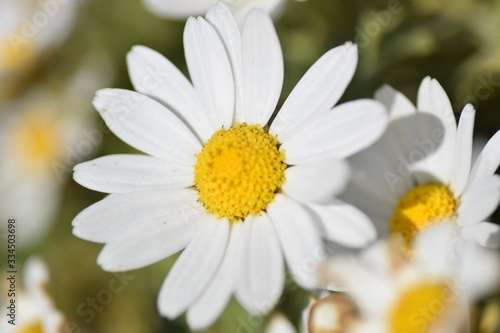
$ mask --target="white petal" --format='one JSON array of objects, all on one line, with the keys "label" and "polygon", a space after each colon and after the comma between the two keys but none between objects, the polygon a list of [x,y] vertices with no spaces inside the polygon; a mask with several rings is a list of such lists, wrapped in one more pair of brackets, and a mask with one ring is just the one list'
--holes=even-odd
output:
[{"label": "white petal", "polygon": [[135,92],[118,89],[104,89],[97,92],[93,102],[94,106],[99,112],[109,128],[121,139],[128,144],[146,153],[169,161],[173,161],[188,166],[193,166],[196,160],[194,156],[201,150],[201,144],[185,124],[170,111],[161,104],[146,96]]},{"label": "white petal", "polygon": [[227,53],[222,42],[213,26],[207,22],[202,18],[196,18],[190,17],[187,22],[184,34],[184,42],[185,54],[189,72],[195,88],[203,102],[212,126],[219,129],[223,127],[229,128],[232,124],[235,104],[235,97],[234,84],[231,66]]},{"label": "white petal", "polygon": [[437,151],[418,164],[419,178],[419,182],[427,182],[436,179],[443,183],[448,184],[450,180],[453,160],[456,143],[456,139],[457,125],[451,104],[444,90],[436,80],[426,77],[422,82],[419,89],[417,107],[419,112],[432,114],[437,117],[442,121],[444,128],[444,134],[441,145],[437,149]]},{"label": "white petal", "polygon": [[496,175],[483,178],[477,182],[463,194],[458,212],[458,218],[457,223],[462,226],[470,226],[482,221],[483,221],[494,212],[500,201],[500,176]]},{"label": "white petal", "polygon": [[209,8],[214,2],[214,0],[144,0],[144,5],[153,13],[161,17],[172,18],[178,19],[187,18],[191,16],[203,15]]},{"label": "white petal", "polygon": [[247,221],[243,223],[232,223],[231,228],[228,246],[221,265],[216,274],[208,286],[199,299],[189,310],[186,317],[191,329],[200,330],[207,328],[217,319],[224,309],[236,287],[236,279],[239,277],[242,263],[244,244],[243,224]]},{"label": "white petal", "polygon": [[500,131],[497,131],[493,137],[489,140],[478,157],[471,172],[467,186],[468,188],[472,186],[477,182],[483,178],[493,175],[498,168],[500,163]]},{"label": "white petal", "polygon": [[318,216],[321,223],[325,230],[324,237],[330,241],[336,242],[349,247],[364,247],[375,239],[377,234],[374,226],[370,219],[362,212],[354,206],[338,201],[338,203],[326,205],[308,205]]},{"label": "white petal", "polygon": [[464,247],[461,257],[460,256],[461,269],[458,274],[457,279],[462,291],[468,296],[469,300],[473,301],[490,293],[497,288],[500,281],[500,258],[497,251],[481,247],[472,242],[467,242]]},{"label": "white petal", "polygon": [[453,253],[449,251],[452,251],[453,238],[456,237],[456,226],[452,223],[447,223],[430,228],[420,233],[415,240],[415,256],[414,260],[419,269],[423,272],[434,278],[439,278],[448,273],[450,259]]},{"label": "white petal", "polygon": [[104,270],[114,272],[131,270],[144,267],[170,256],[186,247],[200,229],[200,224],[206,221],[204,218],[199,218],[195,221],[188,222],[180,220],[169,220],[166,215],[164,223],[152,226],[148,224],[129,229],[118,235],[105,245],[98,257],[97,262]]},{"label": "white petal", "polygon": [[329,159],[316,162],[301,164],[290,167],[285,170],[285,182],[282,189],[286,194],[300,201],[307,202],[323,202],[327,201],[334,195],[343,190],[349,178],[350,172],[349,167],[344,160]]},{"label": "white petal", "polygon": [[338,101],[344,92],[352,78],[357,64],[358,57],[357,46],[351,43],[347,43],[329,51],[325,54],[308,70],[295,87],[287,99],[270,127],[270,133],[278,136],[280,140],[284,140],[288,135],[292,133],[295,127],[299,125],[307,118],[314,115],[319,112],[331,109]]},{"label": "white petal", "polygon": [[[274,18],[280,15],[287,0],[247,0],[245,1],[239,1],[237,6],[231,8],[240,26],[242,25],[247,15],[250,11],[254,9],[258,9],[263,11],[269,14]],[[225,2],[230,4],[231,0]],[[235,4],[234,0],[232,3]]]},{"label": "white petal", "polygon": [[248,124],[259,124],[264,126],[268,121],[275,109],[282,89],[284,74],[284,69],[283,58],[279,40],[272,21],[269,16],[258,10],[250,11],[250,13],[245,20],[242,32],[242,47],[241,64],[242,68],[241,75],[240,90],[242,102],[238,107],[238,112],[241,112],[236,119],[237,122],[244,122]]},{"label": "white petal", "polygon": [[500,247],[500,225],[488,222],[482,222],[475,225],[464,227],[461,230],[462,236],[467,239],[475,240],[478,244],[482,246],[496,249]]},{"label": "white petal", "polygon": [[416,114],[416,109],[414,105],[401,93],[388,85],[384,85],[375,91],[375,99],[383,103],[388,109],[391,121],[404,117],[413,116]]},{"label": "white petal", "polygon": [[249,233],[248,247],[243,258],[244,265],[238,280],[237,293],[238,299],[243,306],[251,313],[263,315],[268,313],[276,304],[280,298],[283,290],[285,279],[285,269],[279,240],[276,234],[271,221],[266,213],[261,213],[261,215],[244,222]]},{"label": "white petal", "polygon": [[236,121],[241,118],[242,106],[243,104],[241,90],[244,85],[244,81],[242,81],[242,68],[241,64],[242,52],[242,46],[241,42],[242,38],[240,28],[231,10],[222,1],[218,1],[215,5],[211,7],[206,16],[206,20],[213,26],[218,33],[225,47],[232,66],[233,74],[235,85],[235,113],[234,117]]},{"label": "white petal", "polygon": [[475,113],[474,107],[470,104],[467,104],[463,110],[460,118],[457,133],[457,141],[454,156],[451,180],[450,185],[452,191],[456,197],[460,196],[465,188],[468,180],[471,166],[473,133]]},{"label": "white petal", "polygon": [[324,259],[324,246],[321,239],[319,231],[313,219],[303,206],[294,200],[284,195],[276,195],[275,202],[271,203],[268,209],[268,213],[278,235],[288,266],[295,281],[301,286],[305,288],[313,288],[317,286],[316,271],[317,264]]},{"label": "white petal", "polygon": [[228,243],[229,227],[229,222],[225,219],[219,219],[211,218],[204,222],[205,226],[190,243],[178,259],[170,271],[161,288],[158,300],[158,306],[160,313],[170,319],[176,318],[192,304],[207,286],[214,276],[223,258]]},{"label": "white petal", "polygon": [[[325,266],[328,273],[345,288],[356,301],[362,313],[368,317],[384,315],[394,296],[394,281],[389,277],[385,275],[378,275],[375,271],[348,258],[342,257],[333,257]],[[366,251],[370,251],[369,247]]]},{"label": "white petal", "polygon": [[111,241],[128,230],[142,228],[147,226],[153,228],[169,221],[193,221],[199,219],[200,215],[206,214],[204,209],[197,199],[196,191],[189,189],[182,190],[160,190],[140,191],[124,194],[118,194],[109,196],[85,209],[76,216],[73,221],[73,234],[83,239],[95,242],[104,243]]},{"label": "white petal", "polygon": [[127,55],[127,62],[130,77],[136,91],[140,92],[153,98],[163,104],[178,116],[189,127],[193,130],[203,142],[207,141],[210,136],[219,128],[210,126],[208,116],[201,103],[192,85],[182,73],[167,59],[156,51],[143,46],[135,46]]},{"label": "white petal", "polygon": [[193,169],[172,162],[168,162],[154,157],[143,155],[110,155],[98,158],[87,162],[81,163],[74,167],[74,180],[81,185],[93,190],[108,193],[125,193],[139,190],[156,189],[179,189],[188,187],[193,185]]},{"label": "white petal", "polygon": [[281,148],[285,150],[286,163],[292,165],[324,159],[330,157],[341,159],[350,156],[374,143],[383,133],[387,125],[388,116],[385,107],[379,102],[367,99],[362,99],[345,103],[327,112],[317,114],[287,137],[286,140],[280,139],[282,143]]}]

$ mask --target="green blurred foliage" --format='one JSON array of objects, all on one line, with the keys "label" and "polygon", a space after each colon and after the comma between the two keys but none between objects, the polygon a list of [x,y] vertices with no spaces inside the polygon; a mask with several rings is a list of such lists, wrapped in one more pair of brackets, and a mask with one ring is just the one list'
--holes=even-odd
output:
[{"label": "green blurred foliage", "polygon": [[[285,82],[281,100],[281,104],[306,70],[324,53],[331,48],[350,40],[358,42],[360,46],[359,66],[354,79],[342,100],[372,96],[375,90],[385,82],[400,90],[414,102],[420,81],[428,75],[438,79],[448,93],[458,115],[464,104],[471,101],[477,108],[475,135],[488,138],[497,131],[500,123],[500,0],[448,0],[444,1],[424,0],[385,1],[381,0],[310,0],[301,2],[289,1],[282,16],[275,22],[285,58]],[[68,179],[59,212],[50,233],[36,249],[48,263],[53,279],[53,289],[58,306],[75,326],[74,332],[187,332],[188,328],[183,317],[171,322],[162,318],[157,313],[156,300],[162,281],[176,258],[172,257],[149,267],[127,273],[134,278],[105,305],[90,313],[87,299],[104,295],[115,276],[100,269],[95,261],[102,246],[77,239],[71,232],[71,220],[81,210],[105,196],[86,189]],[[109,53],[116,67],[117,76],[113,87],[132,89],[128,76],[125,57],[132,46],[139,44],[158,50],[187,74],[182,45],[183,22],[162,20],[145,11],[140,0],[95,0],[88,2],[82,11],[73,33],[60,53],[56,57],[49,74],[63,79],[74,69],[81,55],[89,50],[98,49]],[[267,318],[252,318],[233,300],[217,323],[205,332],[262,332]],[[285,313],[293,323],[298,323],[302,309],[307,301],[307,294],[299,290],[293,283],[289,283],[282,299],[276,310]],[[135,152],[109,132],[105,130],[103,143],[98,150],[97,155]],[[499,320],[490,319],[484,333],[494,332]],[[96,125],[103,124],[95,112]],[[498,212],[494,221],[500,221]]]}]

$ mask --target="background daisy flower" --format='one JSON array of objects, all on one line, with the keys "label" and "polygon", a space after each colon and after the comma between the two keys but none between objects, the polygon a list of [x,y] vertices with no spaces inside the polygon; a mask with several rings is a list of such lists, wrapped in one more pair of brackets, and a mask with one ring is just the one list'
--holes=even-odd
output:
[{"label": "background daisy flower", "polygon": [[377,91],[376,98],[388,107],[391,119],[386,133],[372,146],[349,159],[353,170],[353,176],[342,197],[347,201],[360,207],[374,221],[381,237],[391,234],[402,234],[409,246],[415,235],[422,230],[441,221],[453,220],[459,227],[460,235],[468,239],[473,239],[483,246],[498,247],[500,243],[500,226],[485,221],[494,211],[500,201],[500,177],[494,174],[500,163],[500,132],[496,133],[487,143],[471,168],[472,163],[473,131],[475,111],[470,103],[464,107],[457,126],[450,101],[437,81],[428,77],[423,80],[419,90],[417,106],[413,106],[405,96],[386,85]]},{"label": "background daisy flower", "polygon": [[154,263],[185,248],[162,286],[158,300],[159,313],[172,319],[187,311],[188,324],[196,330],[210,325],[222,311],[233,293],[242,305],[252,313],[265,313],[272,309],[281,295],[285,279],[284,260],[294,280],[304,288],[316,286],[315,266],[323,257],[322,236],[349,246],[364,246],[375,237],[374,229],[366,216],[353,207],[332,199],[344,186],[349,173],[344,158],[366,147],[377,139],[385,129],[387,117],[384,105],[373,100],[357,100],[331,108],[338,102],[354,72],[357,60],[357,47],[349,43],[329,51],[311,67],[294,89],[270,125],[266,127],[277,105],[283,80],[283,60],[279,42],[270,17],[261,11],[255,10],[248,15],[241,31],[227,6],[220,3],[211,8],[206,18],[189,18],[184,35],[185,54],[193,85],[163,56],[145,47],[135,47],[127,57],[131,79],[137,92],[115,89],[100,90],[96,95],[94,105],[113,132],[124,141],[149,155],[110,155],[75,166],[74,179],[87,188],[113,194],[85,210],[73,220],[74,234],[84,239],[105,244],[97,262],[107,271],[118,271],[134,269]]},{"label": "background daisy flower", "polygon": [[0,110],[0,153],[2,157],[0,161],[0,191],[7,194],[0,203],[0,216],[5,219],[15,217],[17,221],[18,231],[17,247],[24,249],[33,249],[48,232],[61,202],[61,193],[74,165],[93,156],[100,142],[88,128],[92,121],[87,102],[98,88],[109,83],[109,77],[100,75],[111,72],[101,69],[109,65],[108,59],[89,54],[85,57],[77,71],[71,77],[64,88],[48,85],[46,81],[40,82],[19,98],[12,101]]},{"label": "background daisy flower", "polygon": [[[25,264],[21,272],[23,279],[23,289],[17,282],[17,295],[12,299],[16,299],[16,314],[15,325],[12,325],[7,322],[11,317],[7,316],[0,322],[0,328],[3,333],[31,333],[35,332],[48,333],[56,333],[65,332],[66,321],[61,312],[56,309],[54,302],[49,292],[50,288],[49,284],[50,278],[47,268],[43,262],[38,257],[31,257]],[[10,282],[4,280],[1,284],[9,289]],[[3,291],[2,296],[7,295],[7,291]],[[17,274],[17,279],[21,276]]]},{"label": "background daisy flower", "polygon": [[77,14],[82,2],[81,0],[67,1],[50,1],[46,2],[32,0],[18,1],[0,0],[0,105],[18,91],[30,77],[39,65],[45,61],[49,55],[63,43],[69,35],[76,20]]},{"label": "background daisy flower", "polygon": [[[146,7],[149,10],[154,14],[161,17],[177,19],[185,19],[191,16],[203,15],[207,13],[208,9],[218,1],[216,0],[143,0]],[[278,15],[284,6],[285,0],[222,0],[231,10],[239,23],[242,24],[246,16],[252,9],[257,8],[262,10],[274,16]]]},{"label": "background daisy flower", "polygon": [[342,283],[356,302],[363,320],[348,331],[354,333],[365,332],[396,333],[400,332],[417,333],[458,332],[469,329],[469,305],[498,287],[500,263],[497,252],[479,246],[472,242],[466,242],[459,253],[450,250],[450,240],[456,236],[456,227],[449,224],[431,228],[419,234],[416,239],[414,260],[406,260],[399,244],[388,241],[382,241],[363,251],[357,261],[347,260],[340,258],[334,259],[324,267],[323,276],[333,278],[336,283]]}]

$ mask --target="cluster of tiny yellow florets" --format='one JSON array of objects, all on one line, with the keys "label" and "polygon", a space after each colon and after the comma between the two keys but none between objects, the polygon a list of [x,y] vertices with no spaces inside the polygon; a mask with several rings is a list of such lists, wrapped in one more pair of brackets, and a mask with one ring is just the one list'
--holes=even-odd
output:
[{"label": "cluster of tiny yellow florets", "polygon": [[279,151],[277,138],[270,135],[259,125],[249,126],[243,123],[228,129],[222,129],[213,134],[197,158],[197,163],[194,170],[194,180],[198,193],[199,199],[207,211],[220,217],[226,217],[232,221],[239,221],[251,214],[256,215],[265,210],[285,181],[284,172],[285,168],[283,151]]},{"label": "cluster of tiny yellow florets", "polygon": [[435,183],[427,183],[415,187],[399,200],[395,210],[390,220],[390,230],[391,234],[398,234],[402,235],[408,248],[410,248],[417,233],[435,224],[452,221],[456,220],[456,212],[458,204],[452,193],[447,186]]},{"label": "cluster of tiny yellow florets", "polygon": [[[389,314],[388,320],[390,328],[389,333],[422,333],[426,332],[435,324],[446,309],[444,306],[452,306],[451,302],[445,303],[445,300],[449,300],[452,292],[445,282],[437,282],[427,282],[412,286],[402,291]],[[436,303],[439,307],[436,311]]]}]

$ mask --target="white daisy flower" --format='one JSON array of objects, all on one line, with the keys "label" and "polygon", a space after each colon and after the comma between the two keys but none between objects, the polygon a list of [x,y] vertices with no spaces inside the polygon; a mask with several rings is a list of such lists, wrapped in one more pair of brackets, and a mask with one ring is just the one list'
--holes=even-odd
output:
[{"label": "white daisy flower", "polygon": [[[7,298],[6,306],[13,304],[9,301],[15,298],[15,319],[7,315],[2,318],[0,325],[0,331],[6,333],[59,333],[65,331],[66,321],[61,312],[56,309],[52,298],[49,292],[49,285],[50,277],[46,266],[40,259],[33,257],[27,261],[22,270],[21,274],[17,274],[16,278],[23,277],[23,288],[17,288],[15,297]],[[10,289],[10,281],[7,280],[6,288]],[[14,326],[8,320],[14,320]],[[3,292],[2,297],[7,294],[7,292]],[[11,311],[7,310],[8,315]]]},{"label": "white daisy flower", "polygon": [[500,132],[496,133],[486,145],[471,168],[473,132],[475,109],[470,105],[466,105],[462,112],[458,126],[455,120],[451,104],[443,89],[436,80],[426,77],[419,88],[417,107],[413,106],[402,94],[387,86],[383,87],[376,92],[376,98],[388,106],[391,121],[386,132],[376,144],[350,158],[353,174],[351,181],[342,197],[348,202],[354,204],[370,216],[377,227],[380,238],[395,233],[402,234],[409,247],[416,233],[443,220],[453,219],[460,228],[460,235],[468,239],[475,239],[479,244],[489,247],[498,247],[500,243],[500,226],[485,221],[494,211],[500,200],[500,177],[494,174],[500,163]]},{"label": "white daisy flower", "polygon": [[62,1],[58,0],[46,1],[26,0],[22,1],[0,0],[0,102],[14,92],[15,88],[31,73],[37,64],[47,56],[49,52],[60,46],[67,38],[75,21],[78,10],[82,4],[82,0]]},{"label": "white daisy flower", "polygon": [[[216,0],[143,0],[146,8],[156,15],[162,17],[174,19],[185,19],[192,16],[204,15],[212,5],[218,1]],[[260,9],[274,16],[280,15],[286,0],[220,0],[229,7],[239,23],[242,24],[247,14],[254,8]]]},{"label": "white daisy flower", "polygon": [[161,314],[172,319],[187,310],[188,323],[194,328],[206,327],[215,320],[233,294],[252,313],[265,313],[272,308],[281,295],[285,277],[283,256],[296,282],[307,289],[315,286],[314,264],[324,255],[321,235],[349,246],[364,246],[375,237],[374,229],[367,217],[354,208],[339,201],[329,205],[332,196],[343,188],[349,173],[344,159],[375,141],[385,129],[387,118],[383,104],[372,100],[358,100],[334,107],[353,75],[357,61],[357,48],[349,43],[331,50],[315,63],[296,86],[271,124],[267,126],[278,102],[283,80],[283,60],[279,42],[270,17],[258,10],[250,12],[241,31],[228,8],[220,3],[211,8],[206,18],[189,18],[184,33],[186,59],[193,85],[164,56],[144,47],[134,47],[127,57],[131,79],[138,93],[119,89],[108,89],[97,92],[94,105],[113,132],[125,142],[149,155],[113,155],[76,165],[74,179],[86,188],[113,194],[85,210],[73,220],[74,234],[84,239],[106,244],[97,261],[107,271],[121,271],[139,268],[163,259],[185,248],[161,288],[158,303]]},{"label": "white daisy flower", "polygon": [[401,245],[387,241],[376,244],[362,253],[358,262],[337,258],[328,263],[325,268],[326,274],[335,279],[335,283],[343,283],[358,306],[362,320],[349,330],[350,333],[457,333],[469,328],[469,315],[468,306],[497,287],[500,280],[500,259],[495,251],[482,247],[467,240],[459,253],[450,250],[449,244],[456,235],[455,227],[449,224],[430,228],[416,236],[414,260],[407,260],[401,251]]}]

